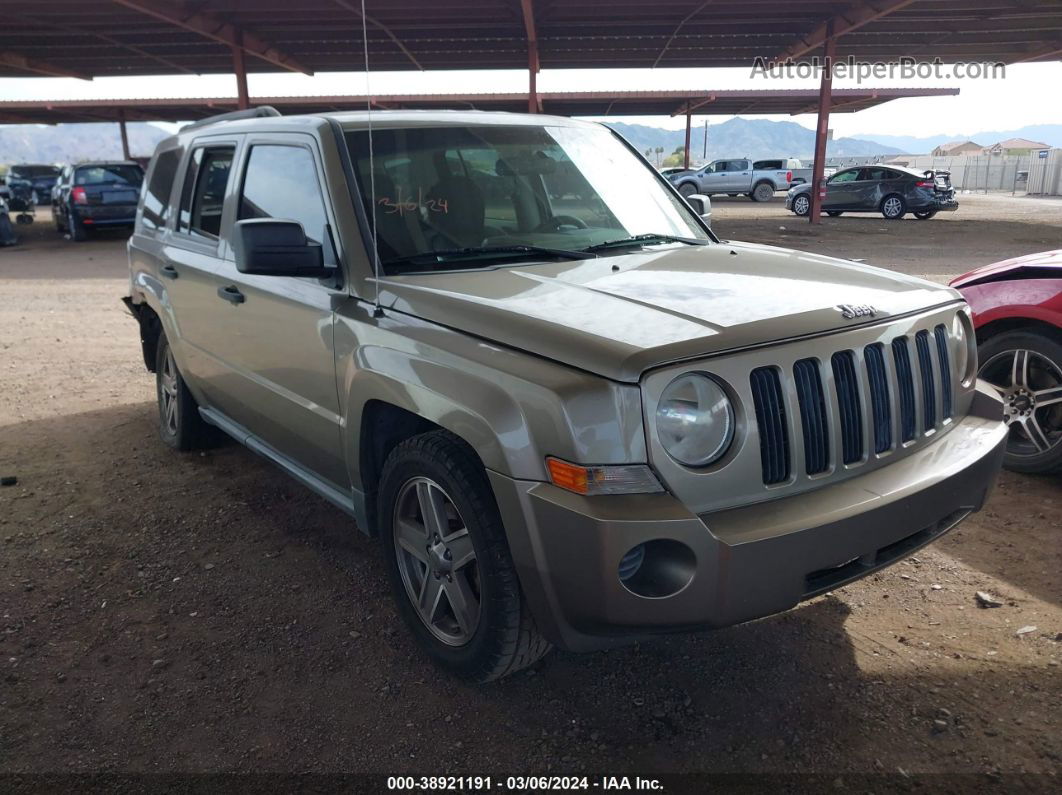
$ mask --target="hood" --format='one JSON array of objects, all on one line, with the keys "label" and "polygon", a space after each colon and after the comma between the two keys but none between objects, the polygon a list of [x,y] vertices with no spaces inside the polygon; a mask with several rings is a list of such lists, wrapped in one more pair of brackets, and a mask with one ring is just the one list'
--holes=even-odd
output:
[{"label": "hood", "polygon": [[1062,278],[1062,249],[1018,257],[981,267],[958,277],[950,283],[953,288],[966,287],[982,283],[1034,277],[1044,270],[1050,271],[1051,278]]},{"label": "hood", "polygon": [[[659,247],[624,255],[485,270],[388,277],[380,282],[381,302],[386,306],[514,348],[520,349],[616,380],[635,382],[647,369],[681,359],[866,324],[958,300],[957,292],[927,281],[855,263],[792,250],[745,243],[728,243],[696,247]],[[874,306],[876,317],[846,319],[837,307],[842,304]]]}]

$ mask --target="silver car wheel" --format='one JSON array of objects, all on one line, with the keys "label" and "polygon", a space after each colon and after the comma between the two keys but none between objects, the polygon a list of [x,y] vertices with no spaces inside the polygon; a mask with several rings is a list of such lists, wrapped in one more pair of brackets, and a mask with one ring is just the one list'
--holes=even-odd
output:
[{"label": "silver car wheel", "polygon": [[415,477],[403,484],[396,499],[392,525],[399,572],[407,595],[421,620],[435,638],[450,646],[463,646],[471,640],[479,624],[481,605],[479,567],[469,531],[452,499],[436,482],[424,477]]},{"label": "silver car wheel", "polygon": [[883,206],[883,211],[887,218],[894,218],[900,215],[902,208],[902,202],[897,197],[891,197],[886,200]]},{"label": "silver car wheel", "polygon": [[806,215],[810,210],[810,199],[806,196],[802,195],[795,198],[793,202],[793,208],[797,215]]},{"label": "silver car wheel", "polygon": [[167,347],[160,380],[160,414],[165,429],[168,435],[175,436],[179,430],[178,407],[178,381],[177,370],[172,351]]},{"label": "silver car wheel", "polygon": [[764,183],[760,183],[754,190],[754,198],[760,202],[766,202],[773,198],[774,194],[774,191],[771,185]]},{"label": "silver car wheel", "polygon": [[979,376],[999,390],[1005,404],[1004,419],[1010,429],[1007,452],[1013,456],[1021,457],[1038,456],[1052,450],[1062,443],[1062,366],[1039,353],[1028,348],[999,352],[981,366]]}]

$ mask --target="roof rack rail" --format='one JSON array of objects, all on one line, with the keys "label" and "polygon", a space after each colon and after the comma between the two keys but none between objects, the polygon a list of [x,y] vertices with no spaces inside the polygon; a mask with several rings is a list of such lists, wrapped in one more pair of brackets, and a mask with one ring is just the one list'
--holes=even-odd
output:
[{"label": "roof rack rail", "polygon": [[223,121],[231,121],[250,118],[277,117],[281,115],[273,106],[260,106],[258,107],[245,109],[214,115],[191,123],[181,128],[182,131],[193,129]]}]

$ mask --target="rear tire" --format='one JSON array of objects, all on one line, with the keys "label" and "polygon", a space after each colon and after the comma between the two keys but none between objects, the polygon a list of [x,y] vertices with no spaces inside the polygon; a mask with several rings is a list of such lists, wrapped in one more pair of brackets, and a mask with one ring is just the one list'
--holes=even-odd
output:
[{"label": "rear tire", "polygon": [[[1062,344],[1042,334],[1031,331],[1011,331],[991,337],[979,346],[979,375],[1002,393],[1005,405],[1005,418],[1010,430],[1003,466],[1012,471],[1035,474],[1062,472]],[[1013,378],[1017,360],[1018,384]]]},{"label": "rear tire", "polygon": [[766,202],[772,200],[775,192],[773,184],[764,181],[757,184],[750,195],[750,198],[757,202]]},{"label": "rear tire", "polygon": [[895,194],[890,194],[883,199],[880,208],[883,216],[888,220],[901,220],[907,212],[906,203],[902,196]]},{"label": "rear tire", "polygon": [[76,242],[83,242],[87,240],[88,234],[87,230],[81,222],[71,213],[67,217],[67,224],[71,241]]},{"label": "rear tire", "polygon": [[533,664],[550,650],[551,645],[539,632],[523,598],[495,499],[482,464],[469,446],[453,434],[441,430],[418,435],[399,444],[387,458],[381,475],[378,506],[379,528],[397,607],[410,631],[437,664],[457,675],[480,683],[500,678]]},{"label": "rear tire", "polygon": [[189,451],[212,446],[217,440],[218,432],[204,421],[199,413],[198,405],[188,389],[173,357],[172,352],[164,332],[160,332],[156,352],[156,389],[159,413],[159,434],[164,443],[178,451]]},{"label": "rear tire", "polygon": [[937,214],[937,210],[931,210],[929,211],[916,211],[913,213],[916,219],[921,220],[928,220],[933,218]]}]

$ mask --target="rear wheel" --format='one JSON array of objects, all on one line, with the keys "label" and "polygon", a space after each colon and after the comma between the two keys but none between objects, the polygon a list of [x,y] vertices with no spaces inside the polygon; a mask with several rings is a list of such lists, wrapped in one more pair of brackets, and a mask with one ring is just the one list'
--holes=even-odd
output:
[{"label": "rear wheel", "polygon": [[1028,473],[1047,473],[1062,471],[1062,344],[1035,332],[1018,331],[1005,333],[990,338],[979,347],[980,367],[979,376],[999,390],[1005,403],[1004,418],[1010,430],[1004,464],[1008,469]]},{"label": "rear wheel", "polygon": [[447,431],[434,431],[414,437],[398,445],[387,458],[380,482],[378,514],[395,600],[406,624],[436,663],[461,676],[481,682],[506,676],[539,660],[552,646],[538,631],[522,596],[498,509],[483,466],[468,445]]},{"label": "rear wheel", "polygon": [[167,339],[164,333],[159,333],[155,364],[160,436],[167,445],[177,450],[187,451],[210,446],[218,436],[213,428],[202,419],[195,400],[188,389],[177,366]]},{"label": "rear wheel", "polygon": [[766,202],[771,200],[774,196],[775,191],[773,185],[767,182],[761,182],[755,186],[750,197],[755,201],[760,202]]},{"label": "rear wheel", "polygon": [[928,220],[934,217],[938,213],[934,210],[929,210],[927,211],[916,211],[913,213],[916,219],[921,220]]},{"label": "rear wheel", "polygon": [[694,184],[690,183],[682,183],[678,188],[680,194],[684,197],[688,197],[697,193],[697,188]]},{"label": "rear wheel", "polygon": [[898,220],[903,218],[906,213],[906,204],[902,196],[895,194],[891,194],[883,199],[880,209],[884,217],[889,220]]},{"label": "rear wheel", "polygon": [[809,215],[811,204],[810,197],[803,194],[794,198],[792,205],[792,211],[798,216],[804,217]]}]

